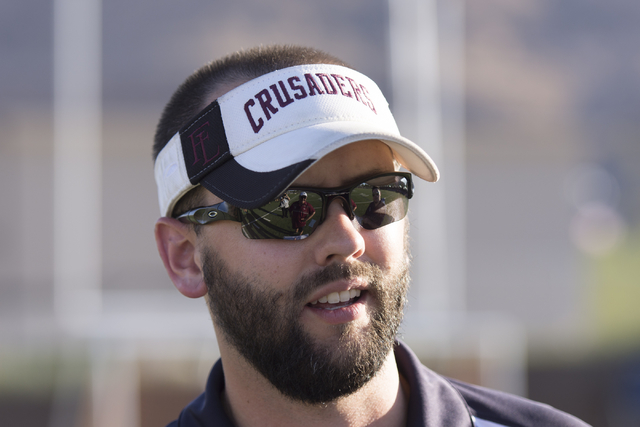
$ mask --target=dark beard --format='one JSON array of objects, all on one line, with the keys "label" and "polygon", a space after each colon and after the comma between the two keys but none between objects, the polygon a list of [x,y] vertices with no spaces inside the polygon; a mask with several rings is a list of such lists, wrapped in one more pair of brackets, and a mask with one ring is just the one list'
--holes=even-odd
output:
[{"label": "dark beard", "polygon": [[[244,358],[248,361],[283,394],[295,400],[310,404],[327,403],[357,391],[378,372],[392,348],[403,314],[408,284],[408,261],[392,273],[385,273],[373,263],[360,263],[353,265],[333,264],[313,274],[304,276],[286,293],[269,289],[266,284],[253,282],[238,274],[232,274],[227,266],[214,251],[203,252],[203,271],[208,290],[208,303],[215,322],[226,338]],[[331,281],[360,277],[368,283],[367,291],[375,305],[370,315],[370,324],[361,329],[349,323],[335,326],[339,333],[338,343],[325,346],[316,342],[303,328],[299,320],[300,309],[314,290]]]}]

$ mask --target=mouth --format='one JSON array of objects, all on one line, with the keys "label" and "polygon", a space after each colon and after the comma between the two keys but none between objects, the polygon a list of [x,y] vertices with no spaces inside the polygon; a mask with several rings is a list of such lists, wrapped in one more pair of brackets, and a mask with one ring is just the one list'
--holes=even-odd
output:
[{"label": "mouth", "polygon": [[309,307],[327,310],[335,310],[349,306],[357,302],[361,297],[362,291],[358,289],[352,289],[339,292],[333,292],[307,304],[308,308]]}]

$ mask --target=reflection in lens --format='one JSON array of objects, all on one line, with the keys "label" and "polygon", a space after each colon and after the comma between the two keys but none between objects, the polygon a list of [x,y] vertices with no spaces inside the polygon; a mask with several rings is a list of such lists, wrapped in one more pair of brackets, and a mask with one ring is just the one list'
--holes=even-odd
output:
[{"label": "reflection in lens", "polygon": [[397,176],[386,176],[371,180],[362,184],[352,191],[352,197],[358,207],[356,210],[356,218],[363,228],[368,229],[375,229],[400,220],[405,217],[408,207],[408,183],[406,178]]},{"label": "reflection in lens", "polygon": [[292,201],[290,211],[291,217],[289,226],[291,236],[302,238],[306,238],[311,233],[322,217],[322,195],[311,191],[289,190],[287,192]]},{"label": "reflection in lens", "polygon": [[[290,189],[285,193],[288,197],[288,206],[284,212],[283,195],[258,208],[250,209],[241,209],[242,227],[244,236],[254,239],[276,239],[299,240],[308,237],[323,220],[323,195],[316,190]],[[364,229],[375,229],[405,218],[408,208],[408,199],[412,196],[410,181],[404,176],[392,174],[377,177],[366,181],[351,189],[347,188],[338,192],[327,191],[324,196],[330,198],[336,196],[344,200],[343,204],[348,202],[351,206],[344,209],[351,215],[351,209],[356,219]],[[301,197],[304,191],[307,197]]]},{"label": "reflection in lens", "polygon": [[288,218],[282,218],[280,205],[278,200],[274,201],[255,209],[249,209],[245,211],[242,220],[242,227],[243,233],[246,237],[254,239],[262,239],[266,238],[277,239],[281,239],[290,233],[290,227],[286,227]]}]

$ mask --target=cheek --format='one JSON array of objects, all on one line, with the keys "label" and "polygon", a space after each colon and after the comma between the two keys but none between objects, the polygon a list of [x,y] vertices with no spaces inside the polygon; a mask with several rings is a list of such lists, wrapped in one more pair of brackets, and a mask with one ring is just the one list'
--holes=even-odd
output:
[{"label": "cheek", "polygon": [[375,263],[384,268],[389,268],[396,267],[405,261],[406,253],[405,241],[406,231],[406,218],[405,220],[390,224],[384,227],[374,230],[368,231],[365,239],[366,255]]},{"label": "cheek", "polygon": [[304,265],[304,253],[296,242],[265,240],[256,240],[248,239],[242,235],[240,227],[235,224],[224,224],[224,226],[216,229],[214,233],[209,233],[206,238],[224,261],[233,273],[241,275],[253,281],[267,282],[276,287],[284,286],[295,281]]}]

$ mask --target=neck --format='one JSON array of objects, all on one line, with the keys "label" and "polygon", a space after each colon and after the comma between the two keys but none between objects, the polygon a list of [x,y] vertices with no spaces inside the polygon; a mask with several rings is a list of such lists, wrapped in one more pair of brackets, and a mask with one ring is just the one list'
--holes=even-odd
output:
[{"label": "neck", "polygon": [[301,426],[309,427],[324,426],[347,426],[351,427],[368,426],[388,427],[405,425],[408,397],[401,384],[393,352],[390,352],[380,371],[366,384],[361,389],[350,395],[326,404],[310,405],[292,400],[279,392],[238,354],[232,349],[224,352],[221,347],[221,353],[225,377],[224,404],[228,415],[237,427],[270,426]]}]

